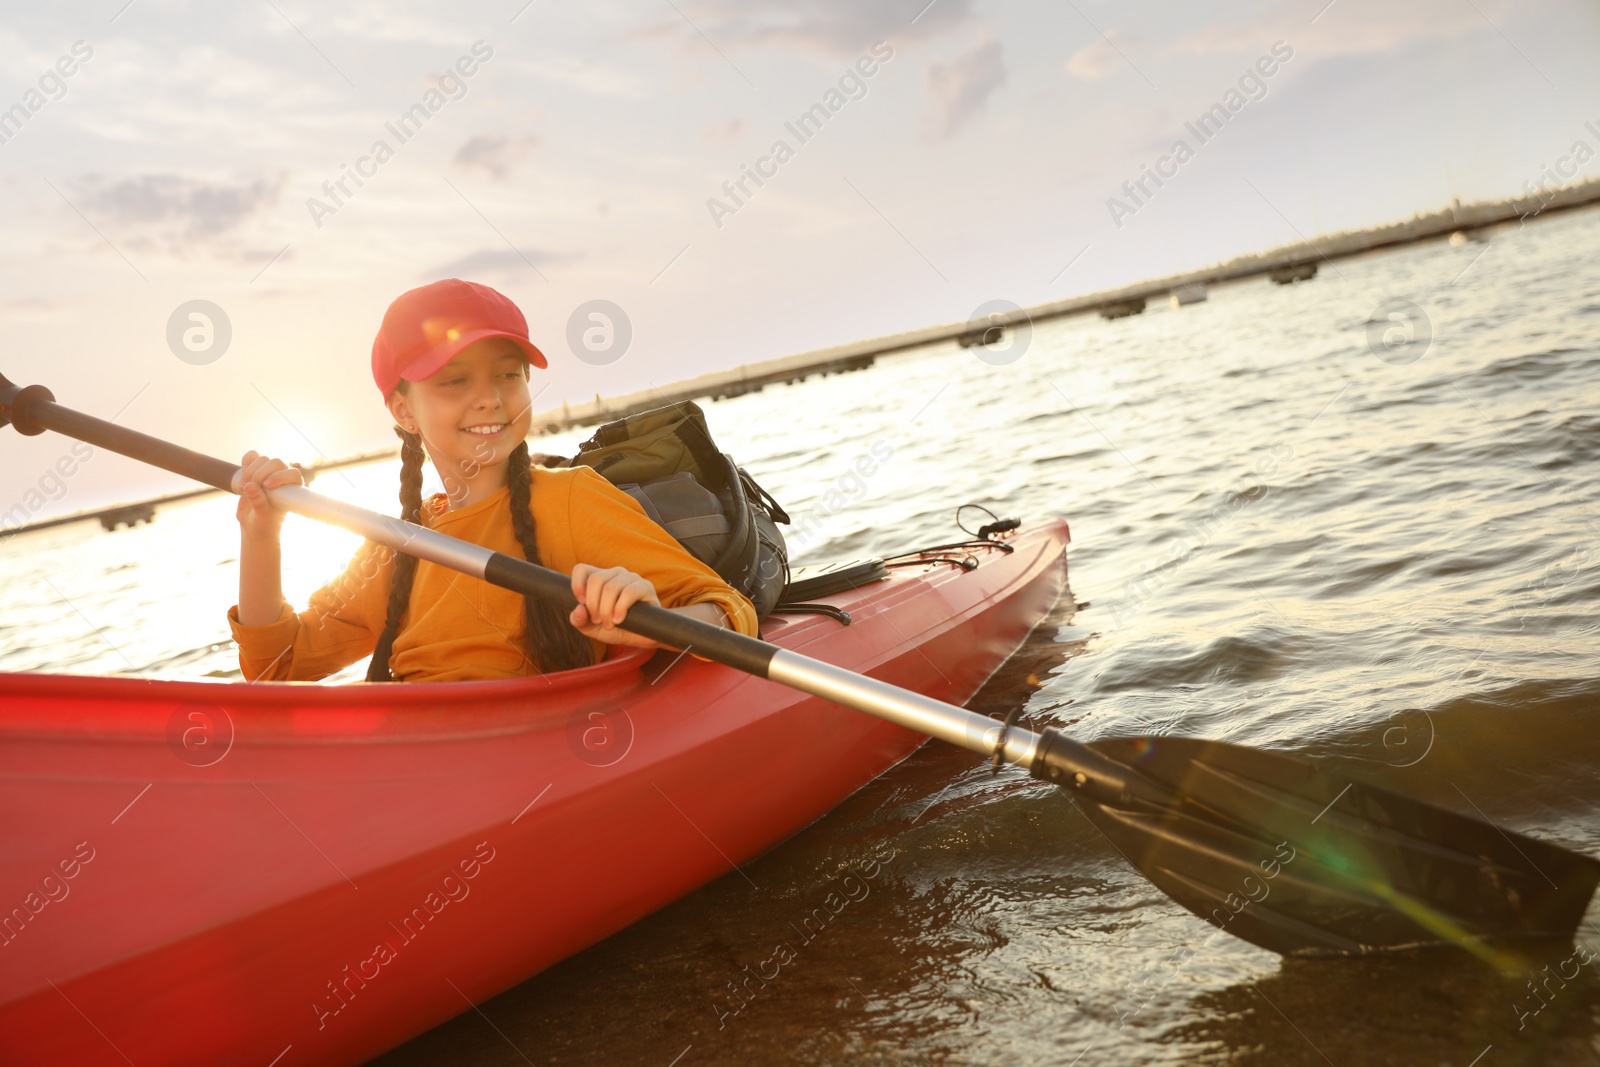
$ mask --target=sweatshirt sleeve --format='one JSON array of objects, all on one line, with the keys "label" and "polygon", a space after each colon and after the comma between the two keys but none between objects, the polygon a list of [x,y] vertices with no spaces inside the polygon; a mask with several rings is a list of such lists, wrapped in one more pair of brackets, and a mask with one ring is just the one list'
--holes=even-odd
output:
[{"label": "sweatshirt sleeve", "polygon": [[673,608],[708,602],[718,604],[727,615],[733,628],[749,637],[758,635],[758,622],[752,602],[724,582],[712,568],[693,557],[659,525],[648,517],[638,503],[591,468],[574,468],[567,526],[572,536],[576,561],[598,567],[624,567],[650,580],[663,607]]},{"label": "sweatshirt sleeve", "polygon": [[246,681],[312,681],[324,678],[372,653],[385,619],[394,552],[370,541],[363,544],[342,574],[311,596],[307,609],[297,614],[286,604],[276,622],[250,626],[239,623],[237,604],[229,610],[228,621],[239,650],[240,667]]}]

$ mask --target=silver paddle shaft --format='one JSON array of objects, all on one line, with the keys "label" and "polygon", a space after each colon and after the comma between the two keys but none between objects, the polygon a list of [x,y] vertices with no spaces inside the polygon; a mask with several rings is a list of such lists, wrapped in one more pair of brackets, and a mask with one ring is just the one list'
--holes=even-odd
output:
[{"label": "silver paddle shaft", "polygon": [[[853,708],[985,756],[993,755],[1002,725],[992,718],[781,648],[772,656],[767,675],[770,679]],[[1014,725],[1006,730],[1003,759],[1030,768],[1038,743],[1038,735]]]},{"label": "silver paddle shaft", "polygon": [[327,497],[303,486],[291,485],[268,490],[268,498],[276,507],[351,530],[376,543],[482,579],[494,551],[487,548],[422,527],[395,517],[382,515],[364,508]]}]

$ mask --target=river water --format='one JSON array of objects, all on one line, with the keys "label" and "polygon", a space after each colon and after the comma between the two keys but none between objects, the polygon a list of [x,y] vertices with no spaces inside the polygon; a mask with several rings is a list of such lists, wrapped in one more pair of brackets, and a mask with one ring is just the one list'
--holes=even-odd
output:
[{"label": "river water", "polygon": [[[891,552],[950,539],[955,505],[971,501],[1026,520],[1059,513],[1072,522],[1071,592],[972,705],[987,712],[1023,705],[1030,726],[1067,725],[1078,739],[1157,732],[1209,737],[1307,754],[1351,774],[1600,856],[1600,732],[1595,729],[1600,622],[1596,457],[1600,444],[1600,211],[1511,225],[1458,248],[1441,242],[1324,265],[1316,280],[1281,288],[1259,279],[1213,290],[1208,302],[1109,322],[1089,317],[1039,324],[986,351],[939,346],[872,367],[707,406],[715,435],[792,511],[824,518],[820,534],[795,548],[802,563]],[[378,1060],[381,1064],[1168,1064],[1507,1064],[1600,1062],[1600,988],[1590,967],[1536,1000],[1525,975],[1441,956],[1373,961],[1288,961],[1224,936],[1164,899],[1054,789],[931,744],[786,845],[623,932]],[[9,604],[0,628],[0,669],[193,677],[237,675],[223,617],[237,581],[231,501],[214,497],[164,509],[153,525],[107,535],[87,523],[18,537],[0,561]],[[721,1015],[726,983],[769,953],[776,931],[824,898],[845,866],[879,862],[874,886],[737,1015]],[[286,591],[299,602],[349,555],[354,538],[291,517],[285,533]],[[318,489],[390,510],[396,467],[384,464],[323,475]],[[848,471],[875,444],[893,454],[865,483]],[[546,451],[569,450],[575,437],[536,441]],[[1557,969],[1570,947],[1528,964]],[[1593,911],[1582,939],[1600,948]]]}]

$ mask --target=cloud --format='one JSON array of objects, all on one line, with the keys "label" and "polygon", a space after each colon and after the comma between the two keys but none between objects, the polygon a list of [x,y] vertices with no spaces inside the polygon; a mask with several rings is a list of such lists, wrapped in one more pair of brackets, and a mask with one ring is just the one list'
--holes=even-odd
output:
[{"label": "cloud", "polygon": [[1261,52],[1275,40],[1284,40],[1297,49],[1304,47],[1318,56],[1393,52],[1420,40],[1451,38],[1478,31],[1494,32],[1485,19],[1498,24],[1515,12],[1510,3],[1482,0],[1476,5],[1483,14],[1453,0],[1412,0],[1400,5],[1381,0],[1338,0],[1310,24],[1298,7],[1253,19],[1210,22],[1169,45],[1168,52],[1200,55]]},{"label": "cloud", "polygon": [[935,110],[933,136],[935,140],[951,136],[968,120],[980,112],[991,94],[1006,82],[1006,69],[1001,55],[1002,47],[1000,41],[988,40],[979,43],[947,63],[932,62],[923,72],[924,93]]},{"label": "cloud", "polygon": [[511,57],[504,62],[526,76],[576,88],[590,94],[640,100],[654,98],[657,88],[636,69],[620,65],[611,66],[577,55],[542,55],[521,61]]},{"label": "cloud", "polygon": [[1065,67],[1068,73],[1087,81],[1097,81],[1130,68],[1122,50],[1137,42],[1136,38],[1115,28],[1107,30],[1104,38],[1097,37],[1076,51],[1068,58]]},{"label": "cloud", "polygon": [[706,144],[716,146],[730,145],[738,141],[744,134],[747,125],[743,118],[734,118],[721,123],[715,123],[703,128],[700,134],[701,141]]},{"label": "cloud", "polygon": [[838,56],[865,52],[875,41],[889,39],[894,44],[932,38],[963,23],[971,14],[972,0],[841,0],[697,0],[677,4],[684,16],[660,20],[635,32],[634,37],[678,40],[686,46],[704,50],[708,41],[715,47],[770,47],[777,50]]},{"label": "cloud", "polygon": [[68,306],[65,301],[35,296],[25,296],[7,299],[0,303],[0,307],[4,307],[8,314],[45,318],[62,310]]},{"label": "cloud", "polygon": [[231,234],[259,213],[276,205],[286,177],[258,177],[234,182],[201,180],[174,174],[157,173],[112,180],[93,173],[73,183],[75,206],[91,218],[106,220],[123,232],[131,246],[154,250],[179,251],[196,244],[204,244]]},{"label": "cloud", "polygon": [[512,138],[498,135],[476,135],[464,142],[457,150],[452,161],[453,165],[464,170],[479,170],[495,181],[504,180],[510,173],[514,164],[524,158],[540,144],[539,138],[530,136]]},{"label": "cloud", "polygon": [[366,0],[353,10],[330,11],[332,27],[341,33],[358,40],[377,40],[425,44],[430,46],[459,37],[462,31],[458,24],[447,19],[436,22],[402,10],[403,5],[372,0]]},{"label": "cloud", "polygon": [[467,255],[425,272],[423,276],[432,279],[453,277],[467,279],[492,275],[525,275],[533,273],[531,268],[576,260],[576,255],[535,250],[485,249]]}]

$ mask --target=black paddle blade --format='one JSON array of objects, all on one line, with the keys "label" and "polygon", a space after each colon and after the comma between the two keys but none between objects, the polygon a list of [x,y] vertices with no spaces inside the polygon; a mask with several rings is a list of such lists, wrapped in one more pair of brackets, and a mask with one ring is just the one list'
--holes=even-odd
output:
[{"label": "black paddle blade", "polygon": [[1082,747],[1048,730],[1033,771],[1079,797],[1081,809],[1131,863],[1178,903],[1233,935],[1286,956],[1367,954],[1445,944],[1496,957],[1495,947],[1545,939],[1571,940],[1600,879],[1600,861],[1424,802],[1323,771],[1305,759],[1222,743],[1174,737],[1117,738]]}]

